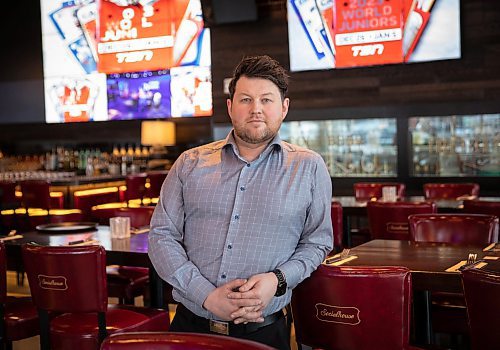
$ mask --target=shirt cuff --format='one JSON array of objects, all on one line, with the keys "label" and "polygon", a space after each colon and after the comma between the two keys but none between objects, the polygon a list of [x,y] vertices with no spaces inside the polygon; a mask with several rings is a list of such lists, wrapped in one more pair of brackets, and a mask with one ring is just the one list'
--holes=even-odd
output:
[{"label": "shirt cuff", "polygon": [[203,304],[206,299],[211,292],[216,289],[214,285],[201,275],[198,275],[190,281],[187,290],[187,299],[192,301],[201,308],[203,308]]}]

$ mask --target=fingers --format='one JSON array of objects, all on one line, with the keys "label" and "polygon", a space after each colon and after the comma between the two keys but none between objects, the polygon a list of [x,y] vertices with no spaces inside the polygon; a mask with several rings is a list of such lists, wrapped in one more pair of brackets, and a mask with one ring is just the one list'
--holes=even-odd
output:
[{"label": "fingers", "polygon": [[260,318],[252,319],[238,318],[232,321],[236,324],[253,322],[260,323],[264,322],[264,318],[262,317],[258,317]]},{"label": "fingers", "polygon": [[240,286],[239,289],[240,292],[246,292],[252,289],[258,281],[258,279],[253,276],[249,278],[250,279]]},{"label": "fingers", "polygon": [[250,299],[244,298],[242,299],[231,299],[231,304],[238,307],[238,308],[249,307],[258,308],[262,308],[262,301],[259,299]]},{"label": "fingers", "polygon": [[248,306],[244,306],[246,307],[241,307],[230,315],[232,319],[233,319],[245,316],[246,315],[252,313],[257,315],[257,317],[259,316],[258,313],[260,312],[256,311],[258,308],[259,307]]},{"label": "fingers", "polygon": [[257,293],[254,292],[256,291],[250,290],[252,291],[244,292],[235,291],[228,293],[227,297],[230,299],[258,299],[258,297]]},{"label": "fingers", "polygon": [[262,316],[262,311],[258,311],[253,307],[243,307],[231,314],[231,318],[233,318],[234,323],[237,324],[245,322],[262,322],[265,320]]},{"label": "fingers", "polygon": [[225,284],[225,287],[230,290],[232,291],[235,290],[240,290],[238,289],[248,281],[245,279],[235,279]]}]

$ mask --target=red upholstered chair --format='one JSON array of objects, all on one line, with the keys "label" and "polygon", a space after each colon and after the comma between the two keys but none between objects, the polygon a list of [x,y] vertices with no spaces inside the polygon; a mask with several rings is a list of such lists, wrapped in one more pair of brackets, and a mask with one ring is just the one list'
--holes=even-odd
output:
[{"label": "red upholstered chair", "polygon": [[16,182],[12,181],[2,180],[0,183],[0,210],[11,209],[15,209],[21,206],[20,199],[15,195],[16,189]]},{"label": "red upholstered chair", "polygon": [[23,194],[22,197],[22,201],[25,208],[38,208],[48,210],[51,208],[50,193],[50,184],[48,181],[40,180],[26,180],[20,182],[20,186]]},{"label": "red upholstered chair", "polygon": [[337,252],[343,249],[343,210],[341,204],[338,202],[331,202],[331,217],[333,230],[334,246],[334,250]]},{"label": "red upholstered chair", "polygon": [[162,185],[168,173],[168,171],[155,171],[153,172],[148,172],[147,175],[148,182],[147,185],[146,193],[146,197],[153,199],[153,198],[157,198],[160,196],[161,188]]},{"label": "red upholstered chair", "polygon": [[393,183],[389,182],[383,183],[374,183],[360,182],[358,183],[354,183],[353,187],[354,189],[354,195],[356,199],[361,201],[366,200],[378,199],[382,198],[382,191],[383,187],[396,187],[396,195],[397,199],[402,199],[405,195],[405,184],[401,183]]},{"label": "red upholstered chair", "polygon": [[259,350],[270,350],[275,349],[268,346],[252,341],[231,337],[209,334],[185,333],[174,333],[135,332],[135,333],[114,334],[105,339],[100,350],[142,350],[146,349],[165,350]]},{"label": "red upholstered chair", "polygon": [[[25,220],[24,229],[29,230],[33,230],[37,225],[51,222],[50,221],[50,208],[51,204],[50,199],[50,184],[48,181],[40,180],[27,180],[19,182],[22,193],[22,205],[25,210]],[[33,215],[36,217],[32,220]]]},{"label": "red upholstered chair", "polygon": [[[108,298],[106,280],[106,253],[103,247],[97,245],[76,247],[23,245],[22,250],[24,263],[28,278],[33,300],[39,311],[40,323],[40,344],[42,350],[51,349],[62,349],[97,350],[105,337],[111,333],[131,331],[167,331],[169,324],[169,318],[168,311],[147,308],[128,306],[113,305],[108,306]],[[49,321],[47,317],[48,312],[60,313]]]},{"label": "red upholstered chair", "polygon": [[4,243],[0,241],[0,315],[1,319],[0,324],[0,349],[12,349],[12,342],[15,341],[35,336],[39,334],[39,325],[38,314],[36,309],[30,298],[26,297],[15,297],[7,296],[6,271],[6,256]]},{"label": "red upholstered chair", "polygon": [[26,211],[26,215],[29,226],[28,229],[33,229],[38,225],[44,223],[69,222],[72,221],[82,221],[81,210],[77,209],[71,209],[68,211],[62,208],[62,197],[57,196],[55,201],[52,200],[50,189],[50,182],[42,180],[27,180],[19,182],[22,194],[22,204]]},{"label": "red upholstered chair", "polygon": [[368,202],[367,207],[371,238],[374,239],[385,239],[408,240],[410,239],[409,233],[408,216],[412,214],[436,213],[436,207],[435,203],[429,202]]},{"label": "red upholstered chair", "polygon": [[461,197],[477,197],[479,194],[480,186],[476,183],[427,183],[423,185],[425,199],[449,199],[453,200],[458,199]]},{"label": "red upholstered chair", "polygon": [[115,203],[119,204],[120,199],[119,194],[119,189],[115,186],[111,187],[78,191],[75,191],[73,195],[73,207],[82,211],[85,220],[92,220],[91,213],[92,207],[102,204],[109,203]]},{"label": "red upholstered chair", "polygon": [[500,218],[500,201],[472,200],[464,200],[463,205],[463,211],[466,213],[484,214],[489,215],[494,215]]},{"label": "red upholstered chair", "polygon": [[16,189],[16,182],[12,181],[0,181],[0,234],[4,233],[8,233],[12,229],[19,229],[17,225],[17,218],[15,214],[15,209],[20,208],[21,204],[20,199],[15,195]]},{"label": "red upholstered chair", "polygon": [[[135,297],[146,294],[149,283],[149,269],[144,267],[122,266],[110,266],[107,268],[108,290],[108,296],[119,298],[119,303],[133,305]],[[92,213],[92,218],[101,224],[108,225],[110,217],[122,217],[120,216],[130,217],[131,228],[139,228],[148,226],[155,207],[147,206],[149,207],[107,208],[93,208]]]},{"label": "red upholstered chair", "polygon": [[[396,199],[399,200],[405,196],[405,184],[392,182],[382,182],[384,183],[377,182],[373,183],[367,182],[359,182],[353,184],[354,196],[357,201],[374,201],[382,198],[383,187],[396,187]],[[351,228],[352,245],[356,245],[364,243],[370,240],[371,238],[367,216],[355,216],[356,221],[351,219],[352,230]]]},{"label": "red upholstered chair", "polygon": [[133,174],[127,175],[125,179],[126,183],[125,199],[128,204],[133,200],[138,200],[141,204],[146,193],[146,187],[147,173],[141,173],[139,174]]},{"label": "red upholstered chair", "polygon": [[487,266],[480,269],[470,268],[462,272],[464,292],[469,320],[472,350],[498,350],[500,343],[498,336],[498,328],[500,324],[500,270],[490,271]]},{"label": "red upholstered chair", "polygon": [[486,245],[498,241],[499,223],[499,218],[490,215],[474,214],[418,214],[409,216],[410,232],[410,237],[412,241],[423,242],[436,242],[460,244],[465,244]]},{"label": "red upholstered chair", "polygon": [[411,276],[408,268],[398,267],[338,267],[322,265],[294,289],[291,302],[297,342],[316,348],[343,350],[371,349],[376,350],[393,350],[410,349],[409,345],[411,308]]},{"label": "red upholstered chair", "polygon": [[[465,245],[469,244],[474,245],[485,246],[491,243],[498,241],[499,219],[494,216],[478,214],[419,214],[415,215],[410,215],[409,219],[411,240],[419,242],[432,242],[449,243]],[[431,299],[432,305],[432,323],[434,331],[440,333],[468,335],[469,331],[467,323],[467,319],[464,296],[460,293],[432,293]]]}]

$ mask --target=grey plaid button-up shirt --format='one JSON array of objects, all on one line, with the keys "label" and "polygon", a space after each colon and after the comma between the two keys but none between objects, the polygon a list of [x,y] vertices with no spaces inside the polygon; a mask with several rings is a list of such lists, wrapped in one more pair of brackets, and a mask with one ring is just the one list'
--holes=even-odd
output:
[{"label": "grey plaid button-up shirt", "polygon": [[264,316],[276,312],[288,304],[291,298],[291,289],[311,274],[324,259],[333,246],[332,227],[330,213],[332,190],[331,180],[323,159],[315,152],[284,142],[277,136],[256,160],[249,163],[239,156],[237,147],[231,132],[226,139],[186,151],[180,156],[171,169],[162,187],[160,200],[152,217],[149,238],[149,256],[160,277],[174,287],[173,297],[197,315],[207,318],[216,317],[201,306],[209,293],[217,287],[237,278],[245,278],[279,268],[285,274],[289,289],[285,295],[273,299],[264,311]]}]

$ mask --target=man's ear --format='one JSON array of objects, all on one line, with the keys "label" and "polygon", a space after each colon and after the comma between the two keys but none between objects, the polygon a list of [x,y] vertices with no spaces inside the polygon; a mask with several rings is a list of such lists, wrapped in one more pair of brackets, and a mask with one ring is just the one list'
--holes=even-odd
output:
[{"label": "man's ear", "polygon": [[286,118],[289,108],[290,99],[289,98],[285,98],[283,101],[282,106],[282,120],[284,120]]},{"label": "man's ear", "polygon": [[232,104],[232,100],[228,98],[226,101],[227,108],[229,117],[232,119],[232,114],[231,110]]}]

